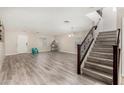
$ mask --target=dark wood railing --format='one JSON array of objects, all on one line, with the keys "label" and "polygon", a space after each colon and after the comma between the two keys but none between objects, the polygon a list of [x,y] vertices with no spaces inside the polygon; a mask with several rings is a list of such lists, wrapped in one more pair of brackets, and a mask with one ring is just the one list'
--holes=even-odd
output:
[{"label": "dark wood railing", "polygon": [[81,74],[81,65],[86,55],[88,50],[94,39],[93,33],[95,28],[97,28],[95,26],[93,27],[92,28],[87,35],[82,43],[77,45],[77,73],[80,74]]},{"label": "dark wood railing", "polygon": [[[99,19],[96,25],[91,28],[91,29],[86,36],[82,43],[77,45],[77,74],[81,74],[81,65],[84,60],[85,57],[91,45],[94,40],[94,31],[96,30],[99,23],[101,19]],[[100,9],[96,11],[102,18],[102,9]]]},{"label": "dark wood railing", "polygon": [[118,33],[117,40],[115,45],[113,45],[113,85],[117,85],[118,83],[118,75],[119,67],[120,55],[119,42],[120,42],[119,37],[120,39],[120,29],[118,29]]},{"label": "dark wood railing", "polygon": [[77,74],[81,74],[81,65],[89,49],[91,45],[94,40],[94,32],[97,28],[98,23],[99,25],[100,18],[96,26],[93,26],[86,36],[82,43],[77,45]]}]

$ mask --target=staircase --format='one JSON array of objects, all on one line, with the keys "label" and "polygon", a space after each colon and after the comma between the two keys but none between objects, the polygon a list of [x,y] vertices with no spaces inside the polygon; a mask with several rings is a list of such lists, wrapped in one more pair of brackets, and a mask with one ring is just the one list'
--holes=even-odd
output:
[{"label": "staircase", "polygon": [[84,62],[84,66],[82,70],[84,75],[86,75],[95,79],[102,81],[107,84],[113,84],[113,46],[111,46],[116,44],[117,36],[117,31],[109,31],[107,32],[100,32],[97,37],[92,49],[91,50],[87,58],[86,62]]}]

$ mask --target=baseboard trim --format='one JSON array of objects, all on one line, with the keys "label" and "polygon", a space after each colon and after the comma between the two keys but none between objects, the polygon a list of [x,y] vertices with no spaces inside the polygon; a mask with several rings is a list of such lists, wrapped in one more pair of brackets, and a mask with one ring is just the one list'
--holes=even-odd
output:
[{"label": "baseboard trim", "polygon": [[[5,54],[5,56],[9,56],[21,54],[30,54],[32,52],[28,52],[26,53],[17,53],[9,54]],[[49,51],[40,51],[39,53],[47,52],[51,52]]]},{"label": "baseboard trim", "polygon": [[61,52],[66,53],[75,54],[75,55],[77,54],[73,52],[63,51],[58,51]]}]

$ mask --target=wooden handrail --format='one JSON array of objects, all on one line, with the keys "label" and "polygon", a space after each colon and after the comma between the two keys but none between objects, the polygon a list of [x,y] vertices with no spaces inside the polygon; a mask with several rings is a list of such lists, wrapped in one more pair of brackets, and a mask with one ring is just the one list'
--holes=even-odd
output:
[{"label": "wooden handrail", "polygon": [[94,40],[94,38],[93,38],[88,47],[85,53],[84,52],[84,56],[80,59],[81,63],[81,65],[83,61],[91,45]]},{"label": "wooden handrail", "polygon": [[[86,36],[82,43],[77,45],[77,74],[81,74],[81,65],[90,47],[94,39],[93,37],[92,40],[89,45],[87,49],[86,50],[86,51],[83,56],[82,58],[81,55],[81,48],[86,41],[88,37],[91,33],[92,32],[93,33],[94,29],[95,26],[93,26]],[[92,34],[92,35],[93,35],[93,34]]]},{"label": "wooden handrail", "polygon": [[120,35],[120,29],[118,29],[118,36],[117,41],[117,45],[119,45],[120,39],[119,41]]},{"label": "wooden handrail", "polygon": [[[93,35],[95,29],[96,31],[97,27],[97,26],[99,22],[101,20],[99,19],[98,23],[96,25],[96,26],[93,26],[84,39],[82,43],[77,45],[77,74],[81,74],[81,65],[89,49],[91,45],[94,40],[94,36]],[[81,48],[83,45],[86,46],[84,45],[90,34],[91,36],[92,34],[92,39],[89,44],[90,45],[86,47],[88,48],[86,49],[83,56],[81,58]]]},{"label": "wooden handrail", "polygon": [[86,36],[81,44],[81,47],[85,41],[90,33],[92,32],[94,28],[96,29],[98,27],[94,26],[93,26]]},{"label": "wooden handrail", "polygon": [[81,44],[81,47],[82,45],[85,41],[88,36],[92,31],[94,28],[96,30],[99,23],[101,19],[99,18],[98,22],[97,22],[96,26],[93,26],[86,36],[85,38]]}]

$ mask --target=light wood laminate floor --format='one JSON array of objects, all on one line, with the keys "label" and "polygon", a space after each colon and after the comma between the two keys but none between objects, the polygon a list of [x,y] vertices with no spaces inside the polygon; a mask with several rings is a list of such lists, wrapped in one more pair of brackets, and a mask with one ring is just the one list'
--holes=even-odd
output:
[{"label": "light wood laminate floor", "polygon": [[33,56],[30,54],[20,54],[6,57],[4,62],[0,64],[1,65],[0,74],[0,84],[4,84],[6,85],[11,84],[18,85],[16,84],[22,85],[33,84],[47,84],[52,85],[50,84],[61,85],[59,84],[66,85],[71,85],[88,84],[104,84],[101,82],[99,82],[88,77],[81,75],[77,75],[76,72],[76,55],[71,54],[67,53],[55,52],[47,52],[43,53],[39,53],[37,56]]}]

